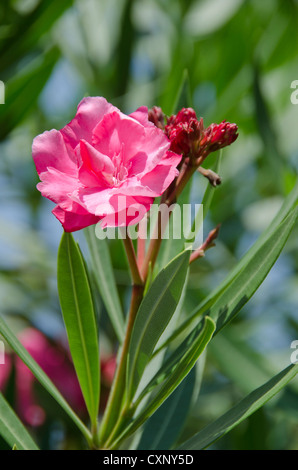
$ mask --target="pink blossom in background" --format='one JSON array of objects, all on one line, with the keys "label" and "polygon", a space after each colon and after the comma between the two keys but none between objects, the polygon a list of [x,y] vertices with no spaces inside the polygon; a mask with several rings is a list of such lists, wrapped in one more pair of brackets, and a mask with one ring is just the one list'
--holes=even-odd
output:
[{"label": "pink blossom in background", "polygon": [[170,142],[164,132],[148,120],[148,109],[143,106],[128,116],[101,97],[89,97],[83,99],[78,106],[76,115],[73,120],[62,129],[47,131],[35,138],[32,147],[33,158],[41,181],[37,186],[43,196],[53,201],[56,205],[53,212],[61,223],[65,231],[72,232],[101,221],[102,227],[131,225],[139,222],[150,208],[155,198],[163,193],[178,174],[177,167],[182,157],[169,150]]},{"label": "pink blossom in background", "polygon": [[7,353],[5,353],[4,356],[4,364],[0,363],[0,391],[4,390],[5,387],[10,375],[12,366],[11,356]]},{"label": "pink blossom in background", "polygon": [[[25,348],[52,381],[57,388],[75,411],[83,417],[87,415],[84,401],[73,365],[70,358],[69,351],[65,349],[64,345],[56,342],[52,344],[42,333],[33,328],[26,328],[17,336]],[[0,366],[0,391],[4,392],[11,373],[13,364],[15,365],[16,409],[19,416],[25,424],[34,427],[39,427],[45,422],[46,416],[46,411],[39,404],[34,388],[36,383],[36,379],[32,373],[19,357],[13,354],[5,354],[5,364]],[[101,358],[101,379],[104,386],[104,392],[101,403],[101,409],[106,401],[115,371],[116,361],[115,357],[112,355]]]}]

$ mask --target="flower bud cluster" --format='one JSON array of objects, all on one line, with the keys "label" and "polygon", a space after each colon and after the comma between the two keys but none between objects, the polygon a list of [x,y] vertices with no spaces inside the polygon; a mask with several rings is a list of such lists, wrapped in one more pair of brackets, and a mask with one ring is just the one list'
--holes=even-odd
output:
[{"label": "flower bud cluster", "polygon": [[225,120],[218,124],[213,123],[209,126],[205,128],[203,118],[198,119],[195,111],[191,108],[182,108],[178,113],[167,118],[166,125],[164,115],[161,108],[155,107],[149,110],[149,120],[164,131],[171,143],[171,150],[176,153],[181,154],[186,158],[190,158],[194,162],[201,164],[208,154],[221,149],[233,143],[238,137],[238,128],[236,124],[230,123]]}]

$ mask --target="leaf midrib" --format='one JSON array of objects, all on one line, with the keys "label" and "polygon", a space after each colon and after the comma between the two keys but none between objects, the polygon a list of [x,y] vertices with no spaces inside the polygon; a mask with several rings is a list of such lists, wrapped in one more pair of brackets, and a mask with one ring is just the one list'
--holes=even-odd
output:
[{"label": "leaf midrib", "polygon": [[116,301],[118,305],[118,298],[114,299],[110,291],[109,285],[106,281],[106,277],[102,268],[100,259],[94,238],[88,234],[88,237],[92,247],[93,254],[96,259],[97,270],[98,268],[100,272],[101,283],[102,283],[106,298],[108,299],[109,307],[113,313],[113,319],[115,323],[115,328],[119,341],[122,342],[123,338],[121,334],[123,331],[124,325],[119,318],[123,319],[122,312],[120,317],[120,304],[116,307],[114,302]]},{"label": "leaf midrib", "polygon": [[161,301],[161,300],[164,296],[164,292],[165,292],[180,268],[182,263],[179,263],[178,267],[176,269],[169,280],[166,284],[164,289],[160,295],[159,295],[154,308],[151,312],[151,314],[148,318],[147,322],[146,322],[136,350],[134,354],[135,359],[132,365],[131,372],[132,372],[132,376],[130,388],[130,394],[133,384],[133,380],[135,372],[137,360],[141,347],[148,325],[156,312],[157,309]]},{"label": "leaf midrib", "polygon": [[[67,239],[67,245],[69,265],[71,278],[72,288],[74,296],[75,304],[80,335],[84,358],[84,361],[86,365],[87,377],[89,387],[89,391],[93,390],[90,366],[88,359],[88,356],[86,344],[84,336],[83,331],[81,316],[80,312],[79,303],[75,287],[75,280],[73,267],[70,246],[70,241],[68,236]],[[91,400],[91,405],[93,410],[95,410],[95,405],[93,393],[88,393]]]},{"label": "leaf midrib", "polygon": [[[25,450],[30,450],[28,449],[34,450],[38,450],[38,448],[33,440],[32,439],[31,446],[29,446],[29,438],[31,441],[31,436],[24,436],[20,437],[20,435],[18,435],[17,440],[19,445]],[[11,426],[11,424],[6,418],[5,420],[5,415],[2,414],[1,418],[1,422],[2,422],[4,428],[7,429],[9,433],[13,436],[15,436],[15,426]],[[22,424],[20,421],[20,425],[19,429],[23,432],[26,432],[26,429],[22,430]],[[2,396],[3,402],[4,403],[6,402],[5,401],[4,397],[0,391],[0,400]],[[28,441],[26,443],[26,438],[27,437]],[[2,409],[2,407],[0,404],[0,409]]]}]

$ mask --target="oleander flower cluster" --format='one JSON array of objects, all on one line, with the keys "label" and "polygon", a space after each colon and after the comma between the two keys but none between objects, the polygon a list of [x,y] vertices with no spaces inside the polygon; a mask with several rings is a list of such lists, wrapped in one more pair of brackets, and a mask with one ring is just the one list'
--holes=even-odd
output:
[{"label": "oleander flower cluster", "polygon": [[161,195],[169,188],[174,188],[183,164],[199,167],[210,153],[231,144],[237,137],[237,126],[224,121],[219,124],[211,124],[208,128],[204,127],[203,118],[198,119],[195,111],[191,108],[183,108],[175,115],[166,118],[160,107],[154,107],[149,110],[143,106],[127,116],[102,97],[89,97],[83,99],[78,106],[75,118],[62,129],[46,131],[34,139],[32,151],[35,164],[41,182],[36,186],[42,195],[56,204],[53,213],[61,223],[66,232],[72,232],[94,224],[100,221],[102,228],[110,226],[126,226],[138,223],[149,210],[156,197]]}]

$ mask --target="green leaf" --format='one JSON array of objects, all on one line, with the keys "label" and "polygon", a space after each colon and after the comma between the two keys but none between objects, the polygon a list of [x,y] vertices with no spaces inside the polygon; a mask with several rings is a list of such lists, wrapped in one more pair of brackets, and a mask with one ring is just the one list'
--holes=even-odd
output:
[{"label": "green leaf", "polygon": [[172,114],[176,114],[181,109],[185,107],[191,107],[191,96],[189,78],[188,70],[185,69],[183,72],[181,82],[174,103],[173,107]]},{"label": "green leaf", "polygon": [[[124,96],[127,91],[130,75],[131,60],[133,52],[135,36],[136,33],[134,23],[132,19],[132,13],[134,6],[135,0],[126,0],[123,9],[118,41],[116,54],[115,57],[115,66],[116,68],[114,78],[115,76],[115,96]],[[119,76],[121,76],[121,80],[119,80]]]},{"label": "green leaf", "polygon": [[144,370],[150,359],[155,346],[174,313],[178,304],[185,283],[189,262],[190,251],[187,250],[176,257],[159,273],[151,285],[140,306],[133,329],[129,348],[127,368],[128,392],[127,399],[130,400],[134,395],[136,391]]},{"label": "green leaf", "polygon": [[[267,382],[271,377],[277,373],[275,361],[270,360],[267,356],[255,351],[255,350],[238,332],[237,323],[234,327],[230,327],[224,330],[211,341],[208,350],[208,357],[214,361],[221,371],[243,394],[247,394],[257,387],[261,384]],[[288,388],[282,395],[274,406],[276,411],[280,411],[292,417],[298,415],[297,400],[298,400],[297,389],[297,384],[291,382]],[[245,321],[240,331],[246,330]]]},{"label": "green leaf", "polygon": [[298,364],[289,366],[263,385],[252,392],[226,413],[214,422],[207,426],[180,446],[179,450],[201,450],[206,448],[222,437],[251,415],[260,408],[287,385],[289,381],[293,379],[298,372]]},{"label": "green leaf", "polygon": [[210,316],[217,320],[217,332],[231,320],[251,297],[263,281],[276,261],[282,250],[297,220],[298,210],[294,209],[289,215],[277,228],[264,243],[255,255],[248,262],[244,270],[239,273],[233,280],[227,288],[218,299],[215,304],[210,307],[209,312]]},{"label": "green leaf", "polygon": [[6,83],[6,88],[5,105],[0,106],[0,140],[2,140],[17,126],[28,113],[36,103],[38,97],[49,78],[55,65],[60,57],[60,51],[55,47],[47,52],[41,57],[29,64],[26,69],[17,74]]},{"label": "green leaf", "polygon": [[260,247],[266,243],[266,241],[270,236],[276,229],[281,222],[287,217],[297,204],[298,196],[298,181],[293,189],[289,194],[282,205],[282,206],[266,230],[260,235],[258,239],[253,245],[246,253],[231,271],[229,274],[216,290],[215,292],[210,295],[204,300],[204,304],[207,304],[210,300],[210,298],[214,298],[214,294],[219,295],[235,277],[239,274],[241,270],[245,268],[251,258],[259,251]]},{"label": "green leaf", "polygon": [[[237,333],[230,326],[215,337],[210,346],[208,351],[210,356],[215,362],[223,374],[236,384],[239,389],[244,393],[248,393],[253,389],[258,387],[260,383],[263,383],[270,379],[274,374],[273,370],[265,366],[264,361],[256,352],[253,348],[249,348],[244,340],[237,337]],[[245,329],[245,324],[243,328]]]},{"label": "green leaf", "polygon": [[147,450],[170,449],[171,447],[178,438],[184,425],[191,406],[193,391],[196,384],[195,369],[194,367],[190,372],[176,389],[168,398],[146,422],[144,428],[140,441],[138,445],[138,450],[144,449]]},{"label": "green leaf", "polygon": [[84,230],[91,256],[91,260],[95,277],[95,281],[108,314],[118,339],[122,343],[125,330],[125,325],[124,318],[115,281],[107,240],[104,239],[100,240],[96,238],[95,227],[91,226]]},{"label": "green leaf", "polygon": [[52,27],[55,22],[63,13],[67,9],[72,6],[74,0],[65,0],[62,2],[59,0],[43,0],[38,3],[36,7],[31,13],[24,15],[17,15],[17,18],[14,18],[13,28],[11,29],[11,33],[6,39],[1,42],[0,51],[1,58],[0,67],[0,72],[3,72],[18,60],[23,60],[25,55],[35,49],[39,39],[43,35]]},{"label": "green leaf", "polygon": [[64,398],[41,368],[34,360],[28,352],[16,337],[4,321],[0,316],[0,333],[12,349],[20,358],[31,371],[35,377],[40,383],[57,402],[69,416],[88,441],[90,438],[90,432],[70,407]]},{"label": "green leaf", "polygon": [[258,67],[256,64],[254,68],[253,93],[254,97],[256,113],[255,113],[261,139],[263,140],[263,144],[266,151],[264,155],[267,160],[266,172],[271,172],[271,180],[275,191],[278,188],[282,193],[283,187],[283,178],[275,178],[275,174],[282,174],[284,163],[284,159],[278,147],[278,136],[273,124],[265,98],[262,91],[260,72]]},{"label": "green leaf", "polygon": [[[178,327],[174,333],[160,348],[161,349],[169,344],[181,335],[185,335],[187,331],[191,330],[201,316],[206,314],[210,315],[214,318],[221,314],[218,327],[222,324],[225,315],[227,321],[237,314],[242,307],[250,298],[263,281],[271,269],[283,248],[290,233],[296,221],[297,213],[293,207],[297,205],[298,189],[298,182],[286,199],[280,210],[268,228],[247,252],[221,284],[212,292],[201,303],[183,323]],[[245,292],[244,285],[247,287]],[[232,298],[234,299],[232,307]]]},{"label": "green leaf", "polygon": [[95,425],[97,418],[99,404],[100,382],[100,376],[98,334],[96,325],[94,307],[87,273],[84,261],[78,246],[75,242],[71,233],[63,232],[58,254],[58,269],[57,274],[59,297],[64,320],[68,337],[70,350],[74,365],[89,414],[93,425]]},{"label": "green leaf", "polygon": [[14,448],[18,447],[18,450],[39,450],[37,446],[28,432],[13,410],[0,392],[0,433],[3,438],[8,444]]},{"label": "green leaf", "polygon": [[200,322],[176,349],[169,355],[164,364],[143,390],[137,400],[140,402],[144,396],[153,390],[159,385],[161,385],[160,389],[157,393],[159,400],[164,400],[173,391],[194,365],[201,354],[205,349],[213,334],[216,327],[215,323],[210,317],[206,316]]}]

